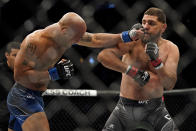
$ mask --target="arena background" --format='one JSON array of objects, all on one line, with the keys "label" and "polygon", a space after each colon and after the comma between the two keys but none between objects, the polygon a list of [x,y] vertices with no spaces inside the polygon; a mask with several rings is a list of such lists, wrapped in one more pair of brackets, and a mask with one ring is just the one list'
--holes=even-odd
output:
[{"label": "arena background", "polygon": [[[196,28],[195,24],[196,2],[195,0],[0,0],[0,57],[2,61],[4,58],[4,50],[7,43],[11,41],[22,41],[25,36],[31,32],[37,29],[43,28],[48,25],[58,21],[62,16],[64,14],[71,11],[77,13],[83,17],[87,24],[88,32],[100,32],[119,33],[130,28],[134,24],[141,21],[144,11],[150,7],[157,7],[163,9],[167,16],[168,29],[163,36],[175,43],[179,47],[181,59],[180,57],[178,72],[178,80],[174,89],[187,89],[196,87],[196,80],[195,76],[196,70]],[[115,105],[118,99],[118,95],[111,95],[107,94],[102,97],[72,97],[58,96],[60,97],[48,96],[44,96],[45,104],[45,108],[50,124],[51,131],[100,131]],[[75,67],[75,74],[72,79],[65,81],[51,82],[48,88],[65,89],[87,89],[104,90],[119,91],[119,89],[121,78],[121,74],[110,70],[103,67],[96,59],[97,54],[102,50],[100,49],[93,49],[75,45],[64,54],[64,57],[72,60]],[[165,95],[165,100],[167,108],[181,131],[196,131],[196,95],[194,91],[174,94],[176,93]]]}]

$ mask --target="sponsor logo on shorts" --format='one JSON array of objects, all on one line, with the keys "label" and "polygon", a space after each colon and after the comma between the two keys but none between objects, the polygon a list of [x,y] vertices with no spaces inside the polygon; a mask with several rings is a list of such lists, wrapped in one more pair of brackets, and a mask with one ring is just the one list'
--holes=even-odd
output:
[{"label": "sponsor logo on shorts", "polygon": [[167,113],[164,117],[169,120],[171,120],[171,116],[168,114]]},{"label": "sponsor logo on shorts", "polygon": [[36,98],[30,95],[25,96],[29,99],[34,99]]},{"label": "sponsor logo on shorts", "polygon": [[114,129],[115,125],[114,124],[111,124],[105,128],[108,129],[110,129],[108,130]]},{"label": "sponsor logo on shorts", "polygon": [[149,100],[142,100],[144,101],[140,100],[142,101],[138,101],[138,104],[148,104],[149,102]]},{"label": "sponsor logo on shorts", "polygon": [[119,107],[116,106],[114,110],[119,110]]}]

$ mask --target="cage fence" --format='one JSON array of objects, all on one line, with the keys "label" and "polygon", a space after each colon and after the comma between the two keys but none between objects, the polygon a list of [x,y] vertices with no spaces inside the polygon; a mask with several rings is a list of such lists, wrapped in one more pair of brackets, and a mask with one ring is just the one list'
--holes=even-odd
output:
[{"label": "cage fence", "polygon": [[[64,13],[72,11],[77,13],[83,17],[88,27],[88,32],[101,32],[118,33],[128,29],[134,24],[141,21],[144,11],[150,7],[157,7],[163,9],[166,14],[168,27],[164,36],[165,38],[170,40],[178,46],[180,51],[180,59],[178,71],[178,80],[174,89],[188,89],[178,93],[165,93],[165,99],[166,107],[173,118],[180,131],[196,131],[196,104],[195,91],[189,89],[196,87],[195,77],[194,76],[196,72],[196,41],[195,22],[196,0],[177,0],[107,0],[72,0],[70,3],[70,0],[20,0],[16,1],[12,0],[0,0],[0,33],[2,37],[1,40],[0,56],[3,60],[4,54],[4,50],[7,42],[12,41],[22,41],[26,35],[34,30],[42,28],[59,20]],[[72,79],[65,81],[51,82],[48,89],[77,89],[75,90],[85,89],[107,91],[100,96],[92,97],[84,96],[44,96],[46,114],[49,120],[51,131],[100,131],[103,127],[107,119],[117,103],[119,97],[116,91],[119,91],[121,78],[121,74],[107,69],[97,62],[96,57],[98,53],[101,49],[93,49],[75,45],[64,53],[64,57],[70,58],[73,62],[75,66],[75,74]],[[4,83],[4,88],[10,87],[9,81],[0,74],[1,79]]]}]

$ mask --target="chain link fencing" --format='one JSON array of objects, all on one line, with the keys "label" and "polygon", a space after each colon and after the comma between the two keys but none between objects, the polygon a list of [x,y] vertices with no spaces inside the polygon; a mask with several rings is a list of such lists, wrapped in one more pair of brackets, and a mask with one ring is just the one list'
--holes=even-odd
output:
[{"label": "chain link fencing", "polygon": [[[196,87],[196,84],[194,75],[196,72],[196,39],[195,24],[196,0],[190,0],[185,1],[181,0],[101,0],[45,0],[0,0],[0,31],[1,39],[0,58],[2,58],[3,60],[6,43],[10,41],[22,41],[27,34],[37,29],[43,28],[48,25],[58,21],[62,16],[64,14],[71,11],[75,12],[82,16],[86,22],[88,28],[88,32],[101,32],[118,33],[128,29],[134,24],[141,21],[144,11],[150,7],[157,7],[163,9],[167,17],[168,28],[164,35],[165,38],[170,40],[178,46],[180,51],[180,60],[178,70],[178,80],[174,89],[187,89]],[[44,96],[45,106],[45,110],[50,123],[51,131],[100,131],[103,127],[105,122],[114,108],[118,99],[118,95],[104,95],[104,97],[75,97],[53,96]],[[65,81],[51,82],[49,86],[50,89],[83,89],[106,90],[114,91],[115,90],[119,90],[121,78],[121,74],[107,69],[97,62],[96,57],[101,49],[93,49],[75,45],[65,52],[64,56],[72,60],[76,69],[74,77],[72,79]],[[170,95],[165,95],[166,106],[171,115],[174,119],[180,131],[196,131],[195,121],[196,123],[196,103],[195,92]]]}]

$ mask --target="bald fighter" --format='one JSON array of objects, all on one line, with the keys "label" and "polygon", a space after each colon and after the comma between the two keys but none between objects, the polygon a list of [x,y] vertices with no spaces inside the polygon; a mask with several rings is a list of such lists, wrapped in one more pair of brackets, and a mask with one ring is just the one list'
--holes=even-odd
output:
[{"label": "bald fighter", "polygon": [[[170,41],[163,38],[162,35],[166,29],[167,26],[166,21],[166,17],[164,13],[161,9],[155,8],[149,8],[144,14],[142,20],[142,25],[138,24],[134,25],[132,29],[128,31],[122,32],[122,34],[118,34],[123,40],[115,39],[111,39],[112,34],[88,34],[89,41],[88,42],[92,44],[97,42],[101,43],[98,45],[104,45],[110,42],[110,45],[115,45],[117,42],[117,46],[110,48],[105,49],[98,54],[98,59],[104,66],[108,68],[122,73],[122,78],[120,90],[120,98],[117,105],[110,116],[105,125],[103,131],[131,131],[139,129],[145,129],[151,131],[173,131],[175,126],[174,122],[170,116],[162,100],[164,90],[169,90],[173,89],[177,79],[177,69],[179,58],[179,52],[178,48],[175,44]],[[93,39],[96,35],[97,40]],[[122,55],[122,60],[120,59]]]},{"label": "bald fighter", "polygon": [[[43,99],[41,95],[43,91],[45,91],[50,80],[54,81],[60,79],[67,79],[71,77],[73,69],[72,64],[69,60],[62,60],[57,63],[67,49],[74,43],[78,42],[82,37],[82,41],[78,44],[93,47],[97,47],[110,46],[110,42],[99,46],[99,42],[92,44],[84,42],[89,40],[88,33],[86,33],[86,25],[83,19],[78,15],[71,12],[64,15],[58,22],[48,26],[43,29],[35,31],[27,36],[23,41],[21,45],[21,48],[17,55],[15,62],[14,69],[14,77],[16,82],[11,90],[8,95],[7,102],[8,108],[11,114],[9,124],[9,131],[22,131],[50,131],[49,126],[47,118],[43,108],[44,106]],[[121,39],[117,35],[113,35],[110,37],[117,41]]]}]

